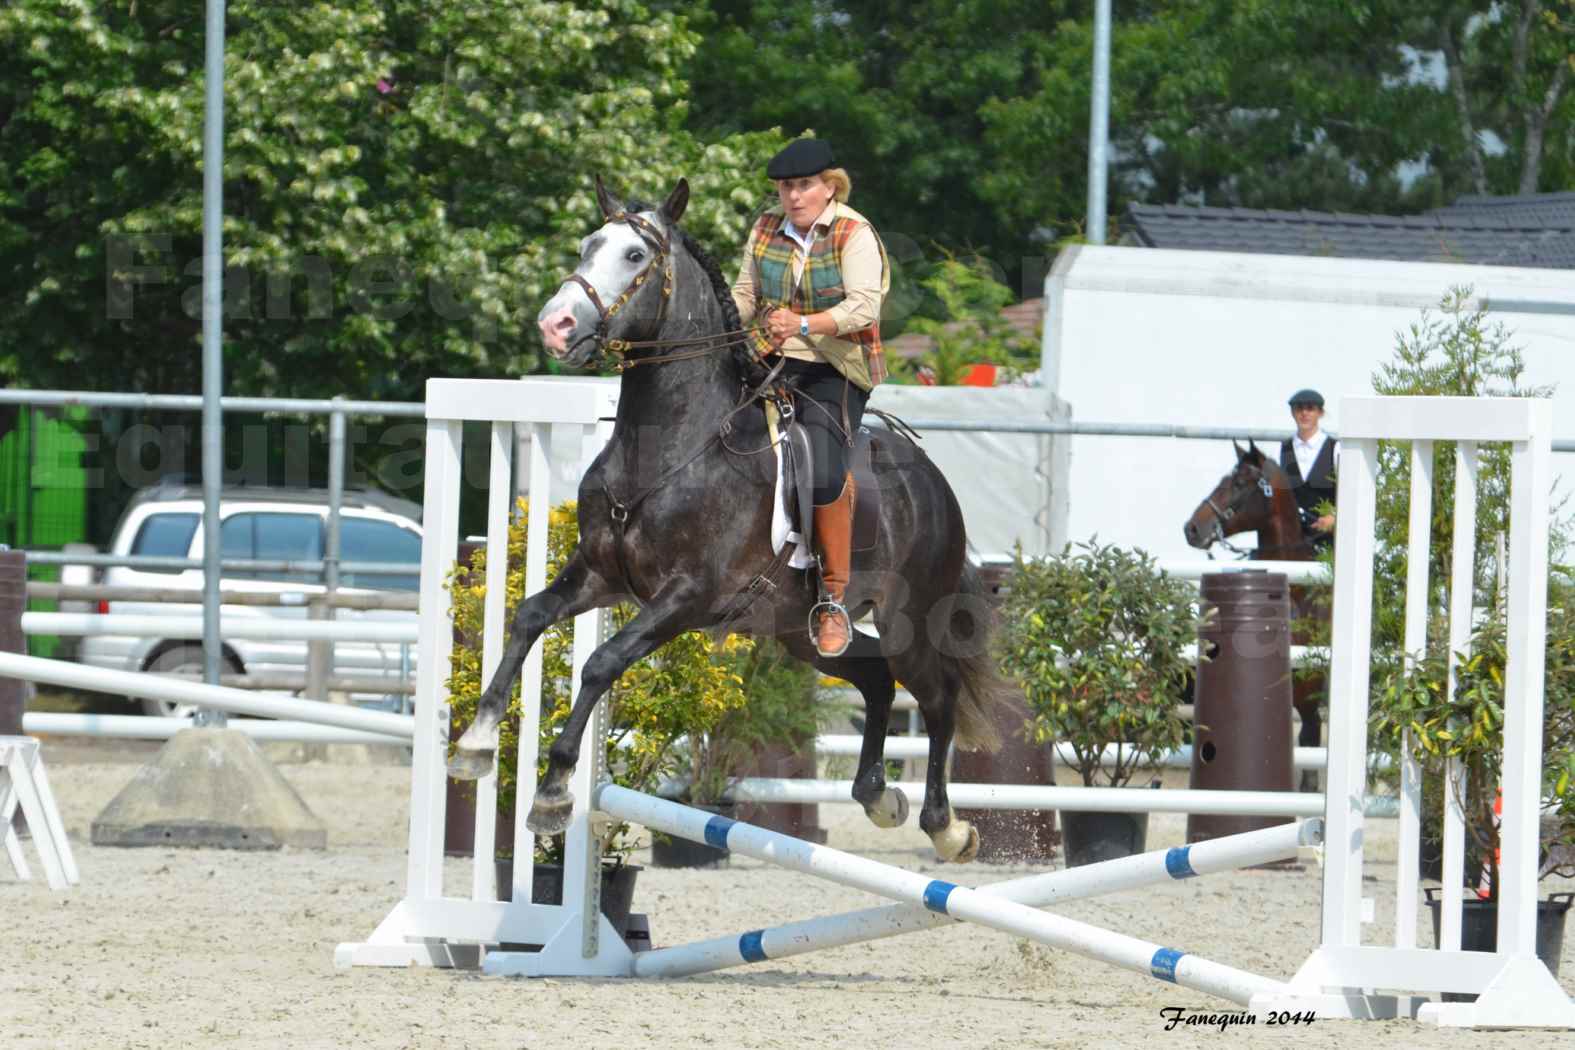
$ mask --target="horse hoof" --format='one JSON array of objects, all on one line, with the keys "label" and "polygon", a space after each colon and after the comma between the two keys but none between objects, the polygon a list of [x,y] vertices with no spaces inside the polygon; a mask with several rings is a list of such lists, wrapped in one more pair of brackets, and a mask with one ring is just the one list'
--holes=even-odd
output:
[{"label": "horse hoof", "polygon": [[573,795],[566,791],[556,795],[537,795],[527,817],[527,828],[533,833],[539,835],[556,835],[566,830],[570,822],[574,805]]},{"label": "horse hoof", "polygon": [[474,751],[457,749],[448,761],[447,770],[450,777],[461,780],[476,780],[491,774],[494,768],[494,751]]},{"label": "horse hoof", "polygon": [[909,815],[909,803],[904,793],[897,787],[887,787],[873,805],[866,809],[867,815],[873,824],[882,828],[895,828],[904,825]]},{"label": "horse hoof", "polygon": [[943,829],[931,836],[939,859],[944,862],[955,863],[968,863],[975,859],[980,847],[980,838],[978,832],[970,822],[954,819]]}]

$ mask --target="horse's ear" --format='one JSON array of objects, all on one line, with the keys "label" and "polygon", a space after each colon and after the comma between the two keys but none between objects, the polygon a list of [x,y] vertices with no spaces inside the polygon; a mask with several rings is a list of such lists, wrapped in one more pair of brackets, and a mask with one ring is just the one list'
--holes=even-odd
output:
[{"label": "horse's ear", "polygon": [[599,206],[605,219],[609,219],[620,212],[622,208],[605,186],[599,173],[594,176],[596,196]]},{"label": "horse's ear", "polygon": [[1253,439],[1249,438],[1249,442],[1247,454],[1247,458],[1256,463],[1261,463],[1264,458],[1262,451],[1257,448]]},{"label": "horse's ear", "polygon": [[661,207],[661,212],[670,222],[675,224],[680,220],[686,209],[689,199],[689,186],[686,179],[681,177]]},{"label": "horse's ear", "polygon": [[1235,439],[1232,439],[1232,443],[1238,462],[1240,462],[1246,458],[1246,453]]}]

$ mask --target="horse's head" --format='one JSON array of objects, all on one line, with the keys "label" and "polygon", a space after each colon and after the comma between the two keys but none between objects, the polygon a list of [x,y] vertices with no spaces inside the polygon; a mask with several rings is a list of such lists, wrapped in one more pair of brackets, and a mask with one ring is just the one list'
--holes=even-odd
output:
[{"label": "horse's head", "polygon": [[579,367],[610,342],[653,337],[660,327],[672,289],[674,228],[688,204],[688,182],[681,178],[659,209],[629,211],[612,197],[598,175],[594,185],[605,223],[581,241],[579,262],[575,270],[539,312],[537,321],[548,353],[566,365]]},{"label": "horse's head", "polygon": [[1273,519],[1275,490],[1289,488],[1289,480],[1274,461],[1267,458],[1251,440],[1245,450],[1233,442],[1237,457],[1235,468],[1223,477],[1213,490],[1198,506],[1184,526],[1185,539],[1194,548],[1205,549],[1229,536],[1266,527]]}]

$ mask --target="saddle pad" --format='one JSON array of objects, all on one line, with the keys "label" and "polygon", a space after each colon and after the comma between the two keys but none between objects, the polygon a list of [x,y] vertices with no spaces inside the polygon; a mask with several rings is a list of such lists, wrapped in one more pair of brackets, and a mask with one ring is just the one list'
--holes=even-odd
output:
[{"label": "saddle pad", "polygon": [[772,506],[771,542],[774,553],[779,553],[787,542],[794,543],[797,549],[788,561],[788,567],[796,569],[806,569],[815,563],[804,547],[801,535],[795,530],[786,508],[791,491],[785,474],[786,466],[781,443],[783,436],[779,430],[775,406],[767,401],[766,412],[769,433],[777,466],[775,488]]}]

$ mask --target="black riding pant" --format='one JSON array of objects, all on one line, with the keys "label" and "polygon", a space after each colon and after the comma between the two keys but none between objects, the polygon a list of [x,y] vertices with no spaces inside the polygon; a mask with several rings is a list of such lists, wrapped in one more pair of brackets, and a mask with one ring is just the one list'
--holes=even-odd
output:
[{"label": "black riding pant", "polygon": [[[792,381],[801,395],[797,414],[809,437],[813,459],[813,500],[816,505],[831,504],[841,495],[849,463],[850,435],[857,432],[869,393],[847,379],[832,366],[826,363],[787,358],[784,364],[784,377]],[[844,424],[844,404],[846,408],[846,424]]]}]

